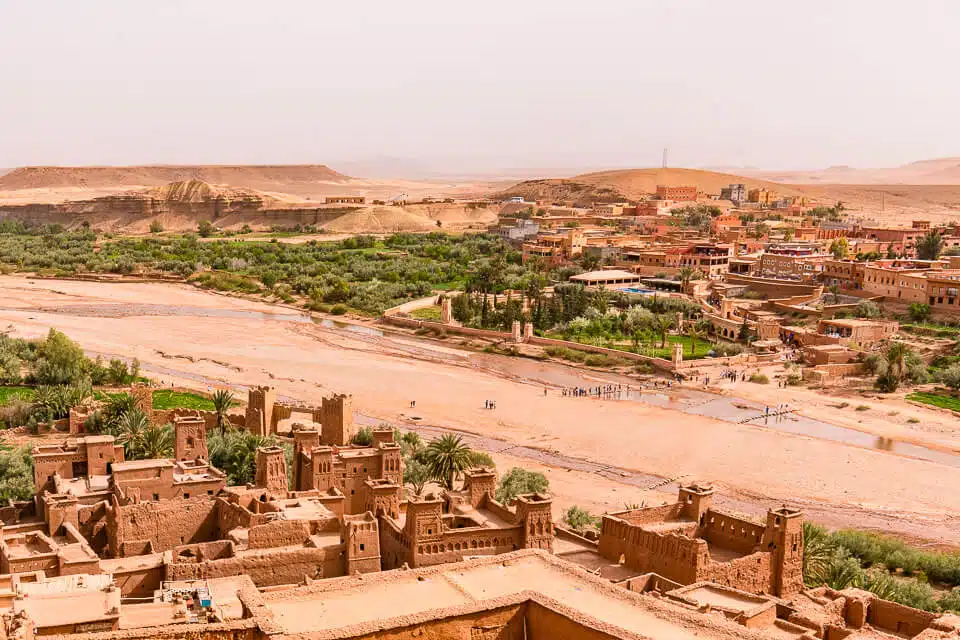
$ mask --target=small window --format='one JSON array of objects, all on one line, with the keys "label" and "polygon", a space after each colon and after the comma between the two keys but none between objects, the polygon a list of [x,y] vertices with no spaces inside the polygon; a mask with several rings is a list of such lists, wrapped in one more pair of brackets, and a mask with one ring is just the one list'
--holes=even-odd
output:
[{"label": "small window", "polygon": [[354,495],[355,494],[355,490],[351,489],[351,495]]},{"label": "small window", "polygon": [[159,501],[160,498],[158,493],[154,493],[153,496],[153,500],[155,501]]},{"label": "small window", "polygon": [[207,495],[211,495],[211,497],[214,493],[214,491],[212,490],[208,490],[207,493]]},{"label": "small window", "polygon": [[190,498],[190,494],[186,492],[183,494],[183,498],[185,499],[189,499]]},{"label": "small window", "polygon": [[365,546],[364,543],[360,543],[359,547],[360,551],[364,551],[365,550]]}]

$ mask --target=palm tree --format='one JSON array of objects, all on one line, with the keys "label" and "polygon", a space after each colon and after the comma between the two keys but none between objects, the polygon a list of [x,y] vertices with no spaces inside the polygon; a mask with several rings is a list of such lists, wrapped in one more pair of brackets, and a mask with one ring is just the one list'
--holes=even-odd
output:
[{"label": "palm tree", "polygon": [[116,430],[119,436],[120,441],[124,443],[125,454],[126,458],[133,460],[142,458],[140,454],[143,447],[142,440],[144,433],[150,426],[148,417],[138,408],[134,408],[120,416],[116,423]]},{"label": "palm tree", "polygon": [[271,439],[260,435],[246,434],[234,442],[230,454],[228,466],[230,470],[228,480],[231,485],[243,485],[253,482],[255,475],[256,452],[258,448],[268,446],[275,442]]},{"label": "palm tree", "polygon": [[704,338],[704,331],[695,324],[690,324],[687,330],[687,334],[691,341],[691,357],[695,356],[697,340]]},{"label": "palm tree", "polygon": [[822,585],[826,580],[827,569],[833,556],[835,547],[831,541],[827,531],[822,527],[806,520],[803,524],[804,551],[803,556],[803,577],[805,585],[812,588]]},{"label": "palm tree", "polygon": [[651,327],[655,334],[661,338],[660,348],[665,348],[668,332],[673,326],[673,319],[667,314],[659,314],[654,316]]},{"label": "palm tree", "polygon": [[225,432],[225,427],[227,411],[233,404],[234,396],[229,390],[219,389],[212,394],[212,400],[217,420],[217,426],[222,436]]},{"label": "palm tree", "polygon": [[425,451],[425,461],[432,477],[442,484],[446,489],[452,489],[454,481],[460,473],[469,468],[471,449],[466,445],[462,443],[462,437],[450,434],[446,434],[430,442]]},{"label": "palm tree", "polygon": [[172,428],[168,425],[154,425],[146,428],[141,434],[138,452],[141,458],[148,459],[157,459],[170,457],[173,453],[174,445],[174,436]]},{"label": "palm tree", "polygon": [[685,293],[691,280],[693,279],[695,273],[693,268],[686,266],[678,270],[678,275],[680,279],[681,283],[681,292]]}]

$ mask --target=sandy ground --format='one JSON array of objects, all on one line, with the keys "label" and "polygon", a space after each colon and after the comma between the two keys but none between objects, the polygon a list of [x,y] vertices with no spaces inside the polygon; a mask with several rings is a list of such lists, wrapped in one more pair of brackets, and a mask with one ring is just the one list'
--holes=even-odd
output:
[{"label": "sandy ground", "polygon": [[[158,381],[196,387],[270,384],[283,396],[314,402],[333,391],[353,393],[355,408],[367,419],[444,427],[495,438],[502,445],[495,456],[501,471],[514,465],[536,466],[515,447],[531,447],[651,476],[650,487],[660,478],[715,481],[720,491],[743,505],[754,499],[765,505],[789,502],[801,505],[811,516],[828,524],[881,528],[936,542],[960,543],[960,468],[817,438],[780,433],[759,425],[740,425],[638,402],[561,397],[557,387],[596,384],[596,376],[557,364],[468,352],[444,344],[395,335],[380,336],[320,325],[265,304],[203,292],[184,285],[93,283],[37,280],[0,276],[0,329],[25,337],[39,337],[52,326],[64,331],[90,352],[139,358],[148,374]],[[559,509],[577,503],[598,511],[620,509],[624,503],[667,499],[667,493],[651,493],[619,481],[616,473],[602,473],[594,469],[568,471],[546,461]],[[914,440],[957,448],[958,434],[911,430]],[[871,429],[871,416],[858,415],[860,429]],[[927,419],[943,421],[943,414],[917,409]],[[487,399],[497,400],[495,412],[483,409]],[[877,421],[880,432],[891,428],[885,421]],[[667,482],[663,489],[672,493],[676,487]],[[822,405],[817,411],[832,416]]]}]

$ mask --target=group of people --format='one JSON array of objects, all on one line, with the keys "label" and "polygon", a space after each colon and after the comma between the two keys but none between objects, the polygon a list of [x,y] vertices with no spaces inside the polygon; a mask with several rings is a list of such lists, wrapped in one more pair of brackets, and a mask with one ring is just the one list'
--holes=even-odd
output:
[{"label": "group of people", "polygon": [[620,398],[625,393],[629,393],[632,389],[631,385],[617,384],[608,384],[590,388],[578,387],[562,388],[562,396],[579,397],[614,398]]},{"label": "group of people", "polygon": [[496,409],[496,401],[492,400],[485,400],[485,409],[491,410]]}]

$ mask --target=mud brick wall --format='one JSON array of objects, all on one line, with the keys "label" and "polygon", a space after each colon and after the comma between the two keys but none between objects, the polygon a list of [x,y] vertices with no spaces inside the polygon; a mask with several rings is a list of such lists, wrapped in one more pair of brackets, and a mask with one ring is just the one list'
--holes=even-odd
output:
[{"label": "mud brick wall", "polygon": [[148,502],[115,507],[108,521],[108,531],[111,544],[111,553],[118,556],[125,541],[147,540],[151,542],[154,552],[165,551],[184,544],[216,540],[219,534],[216,501],[206,496],[186,500],[172,500],[157,502]]},{"label": "mud brick wall", "polygon": [[710,562],[699,566],[695,581],[709,581],[728,586],[750,593],[773,593],[773,587],[772,580],[774,573],[773,567],[774,555],[767,552],[759,552],[727,562]]},{"label": "mud brick wall", "polygon": [[262,549],[295,545],[300,546],[310,538],[310,523],[303,521],[290,521],[282,520],[251,527],[248,534],[248,548],[253,549]]},{"label": "mud brick wall", "polygon": [[700,536],[706,539],[710,543],[719,547],[732,550],[744,554],[751,553],[764,541],[765,527],[744,519],[711,510],[707,512],[704,525],[701,529]]},{"label": "mud brick wall", "polygon": [[167,566],[166,580],[207,579],[247,574],[259,588],[271,586],[303,583],[305,578],[317,578],[336,577],[344,575],[343,545],[336,545],[331,547],[317,548],[281,548],[251,553],[247,552],[235,557],[192,563],[172,563]]},{"label": "mud brick wall", "polygon": [[868,622],[875,627],[910,637],[918,634],[929,626],[938,615],[886,600],[872,599],[868,608]]},{"label": "mud brick wall", "polygon": [[[618,637],[599,630],[585,626],[582,622],[569,618],[534,602],[529,602],[526,606],[526,636],[520,636],[538,640],[542,639],[561,638],[565,640],[614,640]],[[499,636],[490,636],[494,638],[499,638]]]}]

